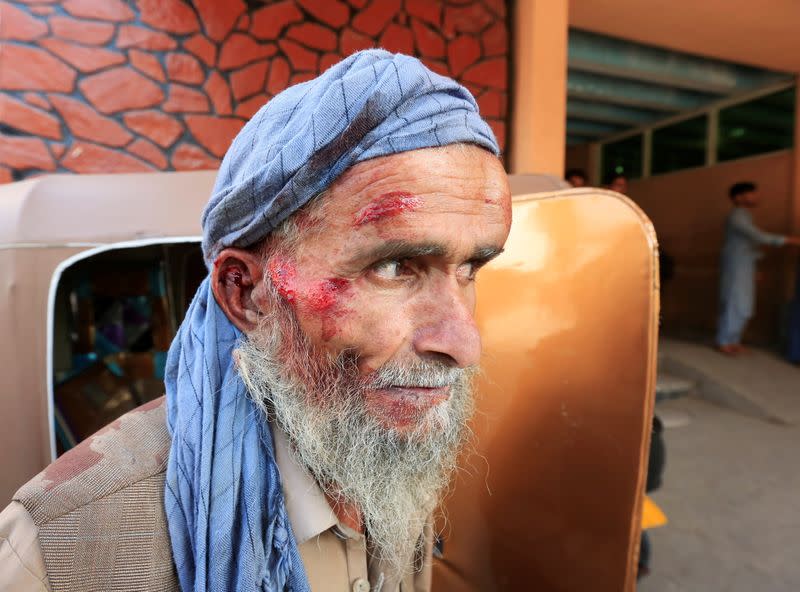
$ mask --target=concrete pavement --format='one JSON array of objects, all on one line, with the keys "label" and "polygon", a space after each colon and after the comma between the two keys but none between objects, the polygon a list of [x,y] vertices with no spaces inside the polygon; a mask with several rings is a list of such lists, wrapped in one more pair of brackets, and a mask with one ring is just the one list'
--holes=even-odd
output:
[{"label": "concrete pavement", "polygon": [[[676,354],[697,371],[686,378],[700,380],[692,396],[658,402],[656,412],[665,415],[688,415],[688,424],[665,430],[667,461],[664,486],[652,496],[671,520],[667,526],[651,531],[653,554],[651,575],[640,582],[639,592],[800,592],[800,370],[763,351],[732,361],[705,347],[675,342],[665,348],[665,355]],[[723,387],[712,381],[722,379]],[[705,399],[710,388],[712,397]]]}]

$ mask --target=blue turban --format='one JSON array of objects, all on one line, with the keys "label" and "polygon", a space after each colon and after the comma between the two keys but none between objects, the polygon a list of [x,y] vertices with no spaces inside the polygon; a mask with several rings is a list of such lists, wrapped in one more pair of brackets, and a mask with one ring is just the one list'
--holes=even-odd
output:
[{"label": "blue turban", "polygon": [[[286,511],[269,427],[249,397],[234,365],[232,353],[242,336],[215,302],[208,278],[202,283],[169,350],[166,373],[168,424],[172,440],[166,479],[165,506],[175,565],[182,590],[308,591],[308,584]],[[312,80],[286,89],[258,111],[235,138],[222,163],[211,198],[202,216],[204,257],[209,266],[223,248],[255,245],[356,162],[410,150],[472,142],[498,155],[499,148],[489,126],[480,118],[475,101],[468,91],[451,79],[433,73],[415,58],[372,49],[352,55]]]}]

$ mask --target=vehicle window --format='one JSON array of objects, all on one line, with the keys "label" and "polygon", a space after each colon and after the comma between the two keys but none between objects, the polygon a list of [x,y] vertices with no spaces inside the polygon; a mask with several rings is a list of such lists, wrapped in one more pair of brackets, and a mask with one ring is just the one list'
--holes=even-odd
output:
[{"label": "vehicle window", "polygon": [[109,250],[81,259],[63,271],[56,289],[52,327],[54,416],[57,450],[59,455],[124,413],[163,394],[163,381],[167,350],[198,286],[206,274],[199,243],[172,243]]}]

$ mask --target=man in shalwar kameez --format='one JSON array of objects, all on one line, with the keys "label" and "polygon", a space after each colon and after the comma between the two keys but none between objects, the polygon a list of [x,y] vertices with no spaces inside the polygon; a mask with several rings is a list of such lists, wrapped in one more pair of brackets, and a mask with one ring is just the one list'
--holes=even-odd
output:
[{"label": "man in shalwar kameez", "polygon": [[128,414],[67,453],[16,493],[12,503],[0,516],[0,587],[4,590],[124,590],[242,592],[421,592],[430,590],[432,545],[431,516],[454,470],[472,407],[470,380],[480,360],[480,339],[474,317],[476,272],[503,249],[511,224],[511,196],[496,140],[468,89],[429,70],[416,58],[370,49],[352,55],[314,79],[286,89],[263,107],[235,138],[224,159],[203,218],[203,253],[210,273],[197,292],[168,354],[165,397]]},{"label": "man in shalwar kameez", "polygon": [[721,256],[720,297],[720,309],[716,341],[718,349],[725,354],[734,355],[743,351],[742,335],[748,321],[753,315],[755,307],[755,288],[756,264],[762,255],[761,248],[767,246],[800,245],[800,238],[769,233],[761,230],[754,223],[750,211],[759,205],[759,196],[756,185],[749,182],[740,182],[730,188],[729,194],[734,206],[726,221],[724,243]]}]

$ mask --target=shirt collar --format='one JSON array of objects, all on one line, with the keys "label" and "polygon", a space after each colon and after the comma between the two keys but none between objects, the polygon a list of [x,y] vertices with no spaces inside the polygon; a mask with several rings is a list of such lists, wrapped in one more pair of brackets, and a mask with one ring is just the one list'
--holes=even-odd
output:
[{"label": "shirt collar", "polygon": [[281,477],[286,509],[298,546],[332,528],[339,525],[338,520],[319,486],[309,471],[297,461],[291,451],[288,436],[272,421],[270,425],[275,446],[276,461]]}]

